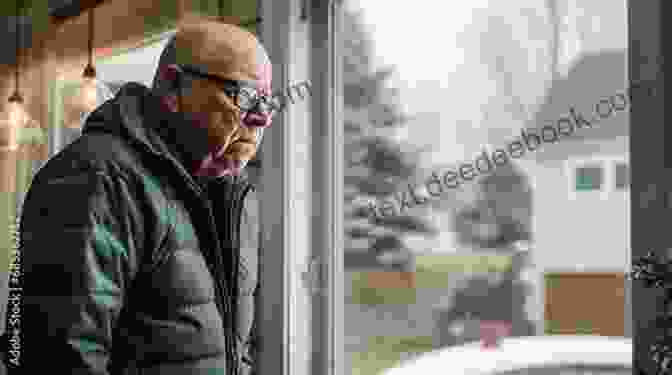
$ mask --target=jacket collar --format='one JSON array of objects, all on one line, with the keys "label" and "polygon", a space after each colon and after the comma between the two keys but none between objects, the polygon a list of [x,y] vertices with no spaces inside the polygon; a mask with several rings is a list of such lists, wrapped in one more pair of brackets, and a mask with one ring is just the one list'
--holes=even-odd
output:
[{"label": "jacket collar", "polygon": [[[169,161],[185,179],[202,187],[209,179],[195,177],[190,174],[191,166],[201,160],[207,154],[207,134],[205,130],[200,128],[191,126],[181,114],[167,111],[163,106],[160,98],[152,93],[148,88],[138,83],[130,82],[121,87],[116,96],[99,107],[88,117],[81,133],[101,131],[117,134],[127,139],[154,155]],[[217,180],[221,182],[226,181],[233,183],[247,180],[245,173],[238,177],[226,176]]]},{"label": "jacket collar", "polygon": [[[93,130],[101,130],[125,136],[140,144],[152,153],[159,156],[178,159],[179,164],[185,167],[184,157],[177,152],[175,145],[170,145],[170,130],[175,131],[181,128],[178,124],[181,120],[177,115],[164,110],[161,106],[160,99],[151,93],[149,89],[140,84],[132,82],[122,86],[116,96],[99,107],[88,117],[83,129],[83,133]],[[202,140],[193,134],[188,141],[193,144],[192,149],[197,149]]]}]

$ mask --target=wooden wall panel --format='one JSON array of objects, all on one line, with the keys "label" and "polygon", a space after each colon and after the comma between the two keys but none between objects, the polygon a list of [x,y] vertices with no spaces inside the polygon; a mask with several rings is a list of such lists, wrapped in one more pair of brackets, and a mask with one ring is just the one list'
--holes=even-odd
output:
[{"label": "wooden wall panel", "polygon": [[[50,19],[50,23],[42,30],[37,28],[32,37],[32,48],[22,60],[21,87],[28,108],[32,117],[36,119],[42,127],[47,127],[48,113],[48,91],[50,80],[58,76],[67,79],[79,79],[87,61],[88,23],[88,13],[84,12],[80,16],[65,20]],[[205,7],[209,13],[217,2],[197,0],[107,0],[96,8],[94,16],[95,20],[94,40],[93,44],[95,56],[103,56],[116,49],[135,47],[145,39],[150,31],[159,29],[189,12]],[[11,94],[13,67],[0,65],[0,111],[5,111],[6,100]],[[256,7],[256,1],[245,2],[244,4],[226,1],[224,9],[237,14],[252,14]],[[0,133],[0,140],[4,138]]]},{"label": "wooden wall panel", "polygon": [[[148,30],[152,29],[169,18],[176,19],[182,8],[178,0],[114,0],[103,3],[95,11],[94,16],[95,20],[94,43],[97,55],[118,48],[129,48],[138,44],[146,37]],[[87,57],[88,25],[88,13],[84,13],[77,18],[69,20],[55,27],[55,31],[45,47],[50,58],[57,62],[59,72],[69,78],[79,76],[86,63]]]},{"label": "wooden wall panel", "polygon": [[[27,51],[22,51],[20,82],[21,92],[30,115],[46,131],[49,126],[48,91],[51,81],[58,76],[68,79],[79,79],[87,61],[88,23],[88,14],[84,13],[78,17],[55,23],[52,18],[45,28],[35,28],[32,37],[32,47]],[[147,31],[166,21],[166,17],[176,19],[186,7],[184,3],[191,0],[108,0],[95,10],[94,46],[96,55],[118,48],[131,47],[144,40]],[[44,147],[39,150],[25,150],[21,152],[11,152],[3,154],[0,166],[0,175],[3,181],[3,189],[11,187],[13,192],[14,184],[7,180],[12,180],[16,169],[9,167],[16,158],[30,155],[42,159],[47,157],[48,148]],[[7,107],[7,99],[14,90],[13,66],[0,65],[0,111],[4,117]],[[0,126],[0,142],[6,142],[10,137],[10,129],[5,126]]]}]

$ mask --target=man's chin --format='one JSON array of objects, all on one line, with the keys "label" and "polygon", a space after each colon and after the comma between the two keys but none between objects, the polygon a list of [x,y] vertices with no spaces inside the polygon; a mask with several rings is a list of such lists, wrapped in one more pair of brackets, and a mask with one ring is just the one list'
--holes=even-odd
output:
[{"label": "man's chin", "polygon": [[227,176],[238,176],[242,170],[238,169],[220,167],[213,167],[215,168],[202,169],[196,172],[195,175],[201,177],[206,177],[217,178]]},{"label": "man's chin", "polygon": [[227,175],[231,175],[236,176],[240,174],[242,170],[243,163],[241,161],[237,160],[222,158],[212,160],[207,160],[198,170],[195,174],[198,176],[207,177],[222,177]]},{"label": "man's chin", "polygon": [[215,159],[222,159],[226,158],[233,159],[248,159],[256,153],[256,144],[251,142],[238,141],[234,143],[221,148],[213,153]]}]

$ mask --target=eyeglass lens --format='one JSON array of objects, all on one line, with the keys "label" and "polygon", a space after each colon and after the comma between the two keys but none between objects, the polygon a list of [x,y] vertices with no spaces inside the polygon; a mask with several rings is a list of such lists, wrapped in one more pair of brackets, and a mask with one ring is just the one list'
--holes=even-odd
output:
[{"label": "eyeglass lens", "polygon": [[273,109],[275,103],[273,103],[273,98],[265,96],[260,96],[256,90],[250,89],[242,88],[239,93],[238,98],[238,105],[242,110],[246,111],[250,111],[257,110],[261,112],[268,112]]}]

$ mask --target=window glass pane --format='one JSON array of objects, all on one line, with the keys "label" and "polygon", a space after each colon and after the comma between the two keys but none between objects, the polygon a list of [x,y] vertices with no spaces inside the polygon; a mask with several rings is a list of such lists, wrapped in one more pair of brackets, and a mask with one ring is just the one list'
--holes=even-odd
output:
[{"label": "window glass pane", "polygon": [[591,166],[589,167],[580,167],[576,169],[576,191],[583,191],[600,190],[603,182],[603,168],[599,166]]},{"label": "window glass pane", "polygon": [[630,182],[630,171],[628,165],[624,163],[617,163],[615,169],[615,186],[617,190],[625,190],[629,188]]},{"label": "window glass pane", "polygon": [[[628,151],[628,103],[619,102],[627,88],[627,0],[589,0],[496,2],[396,2],[369,0],[345,0],[343,43],[343,97],[344,165],[345,355],[353,374],[373,373],[411,355],[476,340],[494,340],[491,335],[526,336],[543,334],[546,320],[561,327],[573,327],[569,333],[582,332],[584,323],[624,305],[619,293],[596,299],[579,314],[545,286],[545,267],[580,274],[607,268],[617,274],[627,268],[628,212],[622,200],[576,200],[568,191],[600,191],[606,183],[606,170],[598,163],[589,162],[573,170],[569,179],[560,167],[569,159],[601,160],[606,145],[610,153]],[[595,327],[591,334],[624,335],[625,317],[617,314]],[[607,237],[610,247],[589,245],[600,242]],[[600,283],[594,278],[584,281],[592,286]],[[613,93],[613,100],[605,101],[605,93]],[[552,304],[555,316],[546,316]],[[596,229],[594,222],[609,222]]]}]

